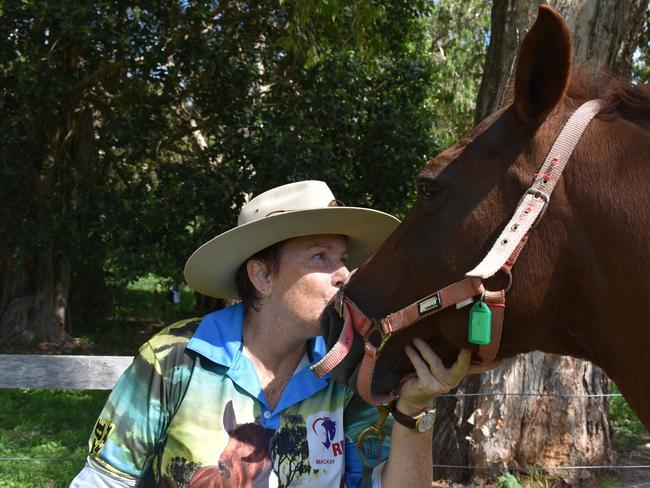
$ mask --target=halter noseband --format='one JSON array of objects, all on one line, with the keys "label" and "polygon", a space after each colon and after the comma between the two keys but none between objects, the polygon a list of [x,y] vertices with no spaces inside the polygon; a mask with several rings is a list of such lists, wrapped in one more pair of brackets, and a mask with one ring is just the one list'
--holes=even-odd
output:
[{"label": "halter noseband", "polygon": [[[335,306],[344,323],[340,336],[330,351],[310,369],[318,376],[323,376],[336,367],[348,354],[352,346],[355,331],[363,338],[365,345],[357,380],[357,391],[369,403],[379,405],[393,400],[398,396],[395,391],[383,396],[374,396],[371,387],[377,359],[382,349],[392,336],[431,315],[455,305],[458,310],[470,304],[479,296],[490,309],[492,316],[492,325],[488,344],[480,344],[473,361],[489,365],[495,359],[499,348],[505,307],[505,295],[512,283],[511,270],[527,240],[529,232],[537,225],[547,209],[551,195],[573,150],[585,129],[601,108],[602,100],[591,100],[581,105],[571,116],[558,136],[530,186],[521,199],[512,217],[484,259],[462,279],[423,298],[377,321],[369,319],[352,300],[345,296],[342,289]],[[482,281],[494,275],[501,270],[510,278],[506,288],[498,291],[488,291]]]}]

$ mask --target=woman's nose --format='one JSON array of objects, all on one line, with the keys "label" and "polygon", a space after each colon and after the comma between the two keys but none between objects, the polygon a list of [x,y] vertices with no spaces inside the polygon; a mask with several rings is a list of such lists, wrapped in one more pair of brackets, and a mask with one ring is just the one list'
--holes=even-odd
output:
[{"label": "woman's nose", "polygon": [[341,264],[332,275],[332,279],[334,287],[340,288],[344,286],[348,279],[350,275],[350,271],[348,269],[342,262]]}]

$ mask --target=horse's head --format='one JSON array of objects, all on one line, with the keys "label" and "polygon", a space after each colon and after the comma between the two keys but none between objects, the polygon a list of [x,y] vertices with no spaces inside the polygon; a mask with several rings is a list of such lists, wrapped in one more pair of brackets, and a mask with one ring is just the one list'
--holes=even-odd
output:
[{"label": "horse's head", "polygon": [[[537,173],[568,116],[579,104],[567,95],[572,63],[570,34],[564,21],[549,7],[541,6],[535,23],[524,39],[517,62],[513,102],[478,125],[462,140],[430,161],[417,177],[418,199],[402,223],[370,260],[352,276],[344,292],[368,318],[379,319],[461,279],[484,258],[501,232]],[[558,339],[553,323],[541,326],[543,314],[558,308],[557,297],[547,293],[551,280],[558,280],[556,274],[570,256],[562,251],[566,246],[568,230],[566,224],[569,213],[567,183],[562,179],[556,188],[551,205],[512,272],[514,284],[508,295],[508,306],[498,357],[504,357],[535,349],[544,349],[550,339],[557,347]],[[402,348],[416,336],[426,339],[447,364],[452,363],[460,348],[478,349],[468,339],[468,308],[451,308],[422,319],[421,323],[395,334],[386,344],[373,384],[383,394],[394,388],[404,374],[412,370]],[[331,304],[322,319],[325,336],[341,328],[341,319]],[[357,351],[338,368],[339,377],[349,382],[353,363],[358,362],[363,352]],[[509,279],[502,273],[498,273],[483,283],[490,291],[505,288]],[[576,170],[568,166],[565,175]]]},{"label": "horse's head", "polygon": [[271,462],[269,452],[269,443],[274,431],[262,427],[254,423],[238,424],[232,404],[229,400],[225,407],[223,417],[223,426],[229,436],[229,441],[221,455],[216,466],[208,466],[198,469],[192,477],[190,484],[191,488],[218,488],[222,486],[251,486],[262,478],[268,478],[271,468]]}]

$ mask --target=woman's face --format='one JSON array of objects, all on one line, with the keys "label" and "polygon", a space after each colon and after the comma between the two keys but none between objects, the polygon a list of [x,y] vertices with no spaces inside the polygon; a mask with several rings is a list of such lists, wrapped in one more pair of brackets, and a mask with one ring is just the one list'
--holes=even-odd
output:
[{"label": "woman's face", "polygon": [[307,333],[307,337],[312,337],[320,333],[319,319],[326,305],[348,278],[349,272],[346,266],[347,256],[347,238],[339,235],[319,235],[294,238],[285,242],[280,249],[278,270],[270,276],[271,288],[270,295],[264,299],[263,307],[272,306],[276,314],[276,318],[288,324],[297,324]]}]

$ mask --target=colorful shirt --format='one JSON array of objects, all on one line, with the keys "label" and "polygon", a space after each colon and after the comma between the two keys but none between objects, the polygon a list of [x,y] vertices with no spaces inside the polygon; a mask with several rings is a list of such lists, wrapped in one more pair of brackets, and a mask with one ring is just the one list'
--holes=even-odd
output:
[{"label": "colorful shirt", "polygon": [[[362,465],[355,443],[361,431],[374,422],[377,416],[377,409],[368,405],[350,389],[334,382],[328,377],[318,378],[309,370],[309,364],[318,361],[326,351],[322,338],[318,337],[309,342],[307,354],[288,383],[276,407],[269,409],[252,362],[243,351],[242,335],[244,310],[242,305],[235,305],[208,315],[201,320],[184,321],[168,327],[145,344],[132,364],[118,382],[100,415],[90,440],[90,462],[117,476],[143,480],[145,485],[188,487],[286,487],[359,487]],[[381,458],[387,457],[390,442],[384,442]]]}]

